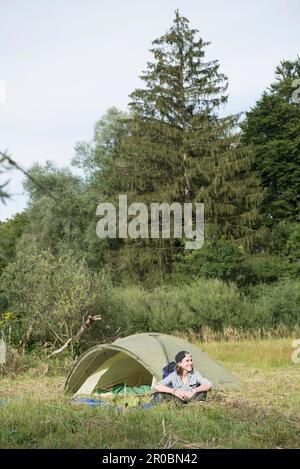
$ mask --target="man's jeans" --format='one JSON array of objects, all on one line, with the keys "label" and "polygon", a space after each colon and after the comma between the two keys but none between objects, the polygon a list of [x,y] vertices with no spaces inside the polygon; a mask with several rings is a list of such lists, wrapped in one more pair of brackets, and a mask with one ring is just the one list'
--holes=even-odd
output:
[{"label": "man's jeans", "polygon": [[206,400],[207,396],[207,391],[203,391],[205,392],[200,392],[195,394],[191,399],[183,400],[173,394],[168,393],[164,393],[158,392],[154,393],[153,398],[156,401],[164,402],[165,401],[173,401],[178,402],[182,404],[186,404],[192,402],[198,401],[202,401]]}]

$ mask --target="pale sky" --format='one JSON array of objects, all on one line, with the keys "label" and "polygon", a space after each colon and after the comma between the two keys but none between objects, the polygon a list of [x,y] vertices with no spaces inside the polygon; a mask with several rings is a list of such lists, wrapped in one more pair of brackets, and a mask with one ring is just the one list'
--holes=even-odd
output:
[{"label": "pale sky", "polygon": [[[190,26],[199,30],[203,39],[212,43],[207,49],[207,59],[218,59],[223,73],[229,77],[229,101],[225,111],[231,113],[249,110],[264,90],[274,79],[274,70],[282,59],[295,59],[300,52],[300,0],[252,0],[248,2],[237,0],[157,0],[150,1],[131,0],[0,0],[0,151],[8,150],[11,156],[22,166],[27,169],[35,162],[43,163],[47,160],[55,161],[60,166],[68,166],[73,155],[76,142],[92,138],[94,124],[112,105],[126,111],[129,94],[141,84],[139,76],[152,56],[148,51],[153,40],[166,32],[172,24],[175,9],[179,8],[180,12],[190,20]],[[0,204],[0,221],[5,219],[26,207],[26,198],[23,193],[21,174],[11,173],[9,191],[16,195],[4,206]]]}]

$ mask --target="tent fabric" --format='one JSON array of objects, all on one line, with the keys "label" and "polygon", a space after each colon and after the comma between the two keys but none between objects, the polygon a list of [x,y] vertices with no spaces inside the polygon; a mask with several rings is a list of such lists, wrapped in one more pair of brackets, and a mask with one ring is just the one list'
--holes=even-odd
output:
[{"label": "tent fabric", "polygon": [[200,373],[212,382],[214,389],[239,389],[239,381],[207,353],[197,346],[179,337],[157,333],[143,333],[129,336],[115,341],[111,344],[105,344],[96,346],[87,351],[80,357],[68,376],[65,386],[65,391],[78,395],[82,394],[89,395],[100,389],[109,389],[118,384],[129,386],[151,385],[162,378],[162,370],[168,362],[173,361],[176,354],[182,350],[188,351],[192,354],[194,366]]},{"label": "tent fabric", "polygon": [[113,386],[113,389],[107,390],[97,389],[96,393],[100,395],[103,395],[108,394],[109,396],[114,395],[125,395],[136,394],[134,395],[140,394],[142,395],[150,393],[153,391],[150,385],[131,386],[127,386],[124,384],[120,384]]}]

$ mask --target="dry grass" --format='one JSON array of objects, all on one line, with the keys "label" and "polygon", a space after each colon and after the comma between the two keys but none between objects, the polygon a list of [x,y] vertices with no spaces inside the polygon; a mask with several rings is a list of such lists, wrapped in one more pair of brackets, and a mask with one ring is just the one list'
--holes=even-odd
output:
[{"label": "dry grass", "polygon": [[[259,341],[268,339],[281,338],[296,338],[300,337],[300,328],[295,328],[295,330],[291,332],[291,330],[287,328],[282,326],[271,329],[267,328],[258,328],[254,330],[243,330],[232,327],[225,327],[222,331],[218,332],[214,331],[208,326],[203,326],[202,331],[202,342],[206,343],[210,343],[216,341],[220,342],[233,341]],[[195,336],[195,342],[197,339]]]},{"label": "dry grass", "polygon": [[38,399],[60,399],[63,393],[64,377],[50,377],[30,378],[23,376],[16,380],[6,377],[1,380],[0,393],[0,399],[12,399],[17,397],[21,399],[32,398],[33,396]]}]

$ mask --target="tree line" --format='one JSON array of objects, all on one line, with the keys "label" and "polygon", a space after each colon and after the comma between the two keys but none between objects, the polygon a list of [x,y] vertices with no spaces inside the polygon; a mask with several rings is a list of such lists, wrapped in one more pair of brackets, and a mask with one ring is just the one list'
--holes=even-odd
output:
[{"label": "tree line", "polygon": [[[299,279],[300,239],[300,105],[292,101],[294,79],[300,78],[300,61],[284,60],[275,69],[275,80],[247,113],[223,116],[227,100],[228,79],[221,70],[219,60],[206,60],[206,50],[209,45],[177,10],[171,28],[163,35],[152,42],[152,59],[141,76],[143,86],[131,92],[127,112],[112,107],[96,122],[92,142],[78,142],[72,166],[81,169],[81,176],[75,175],[71,168],[59,169],[51,162],[41,165],[37,163],[30,168],[25,186],[29,199],[28,208],[0,225],[0,310],[3,315],[12,308],[27,326],[34,317],[47,331],[44,336],[60,345],[79,328],[83,314],[99,309],[101,284],[109,288],[139,284],[150,289],[162,284],[180,286],[193,280],[217,278],[227,283],[233,282],[247,294],[254,285]],[[148,205],[153,202],[203,202],[205,206],[205,243],[202,249],[188,252],[184,249],[185,239],[99,239],[96,235],[96,207],[101,202],[117,203],[119,194],[127,194],[128,203],[139,201]],[[5,188],[0,186],[0,198],[6,197]]]}]

